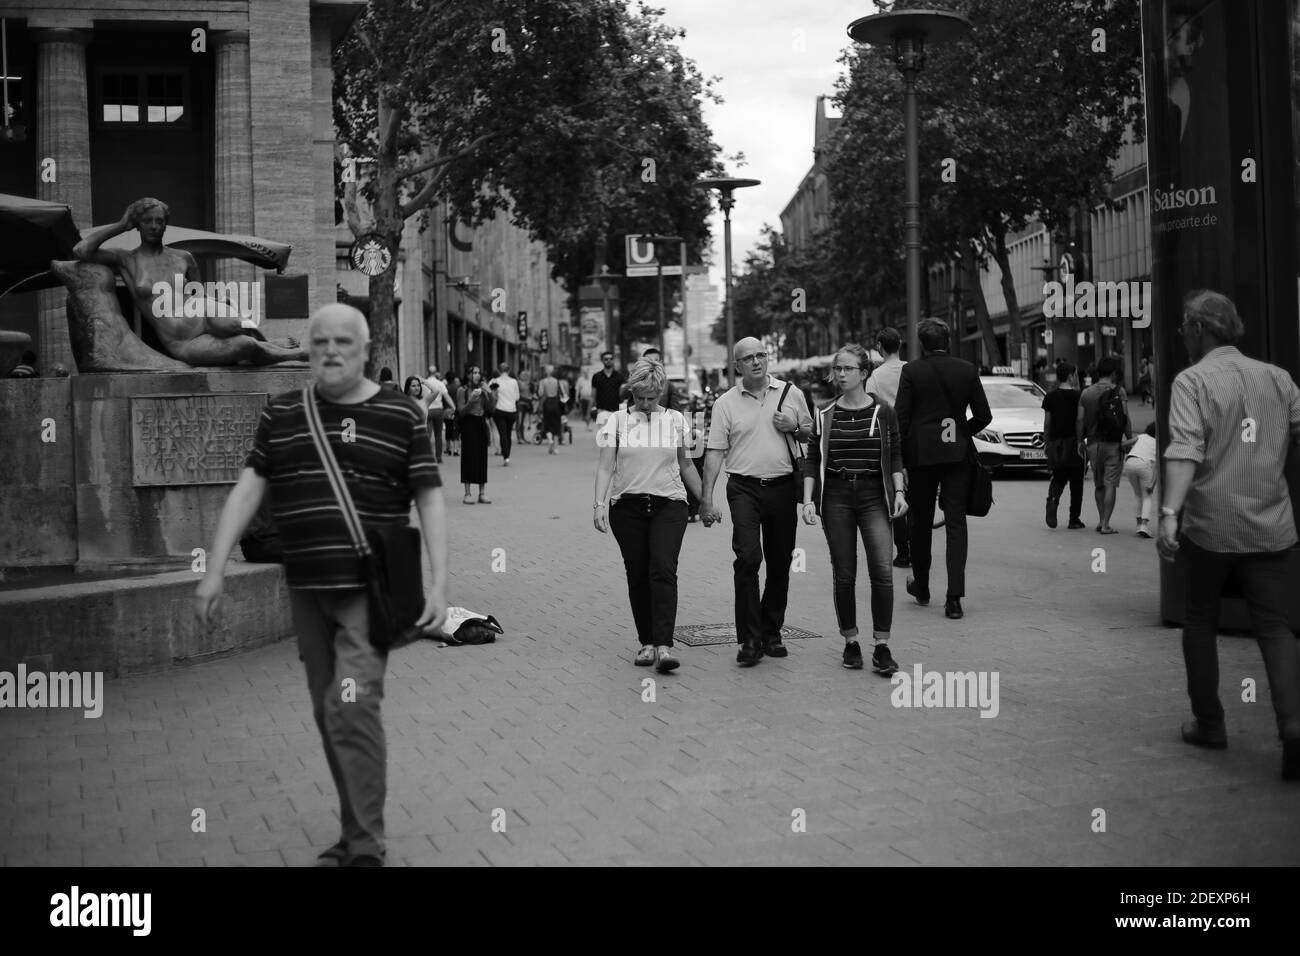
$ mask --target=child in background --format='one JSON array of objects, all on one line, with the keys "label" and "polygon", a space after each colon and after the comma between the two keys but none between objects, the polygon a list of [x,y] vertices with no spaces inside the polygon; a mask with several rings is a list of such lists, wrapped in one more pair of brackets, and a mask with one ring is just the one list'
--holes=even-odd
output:
[{"label": "child in background", "polygon": [[1146,429],[1144,433],[1121,443],[1121,449],[1126,455],[1123,467],[1123,476],[1129,479],[1140,504],[1137,522],[1137,535],[1144,538],[1152,538],[1149,526],[1149,519],[1154,499],[1157,471],[1157,446],[1154,421]]}]

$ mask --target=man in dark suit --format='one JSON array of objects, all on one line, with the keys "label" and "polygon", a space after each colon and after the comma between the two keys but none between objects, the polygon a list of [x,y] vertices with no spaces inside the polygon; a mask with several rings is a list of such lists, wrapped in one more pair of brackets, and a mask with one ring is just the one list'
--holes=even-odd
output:
[{"label": "man in dark suit", "polygon": [[[944,615],[953,620],[963,616],[960,600],[964,596],[967,535],[965,507],[968,491],[967,459],[973,435],[987,427],[993,419],[975,365],[948,354],[949,328],[938,319],[924,319],[917,328],[923,357],[905,365],[900,376],[896,407],[902,442],[902,451],[909,478],[909,503],[913,518],[911,532],[911,559],[914,576],[907,579],[906,589],[922,605],[928,605],[932,527],[937,495],[941,495],[946,522],[947,591]],[[973,415],[968,421],[965,414],[968,404]]]}]

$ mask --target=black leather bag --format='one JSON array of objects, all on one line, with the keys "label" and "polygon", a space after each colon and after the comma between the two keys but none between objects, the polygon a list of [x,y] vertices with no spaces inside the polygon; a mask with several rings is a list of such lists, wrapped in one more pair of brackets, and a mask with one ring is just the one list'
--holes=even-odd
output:
[{"label": "black leather bag", "polygon": [[303,390],[303,401],[310,432],[361,561],[368,594],[369,639],[373,647],[385,653],[428,636],[415,624],[423,612],[424,598],[421,564],[421,537],[418,528],[396,525],[366,528],[360,519],[321,422],[312,387]]}]

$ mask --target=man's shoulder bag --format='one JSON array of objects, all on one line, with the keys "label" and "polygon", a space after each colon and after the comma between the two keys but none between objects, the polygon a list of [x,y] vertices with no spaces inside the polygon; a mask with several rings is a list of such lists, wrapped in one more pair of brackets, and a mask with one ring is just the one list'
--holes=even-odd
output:
[{"label": "man's shoulder bag", "polygon": [[[787,445],[787,449],[790,454],[793,472],[799,482],[799,494],[802,495],[802,482],[806,473],[806,459],[801,445],[797,440],[791,439],[789,433],[782,432]],[[779,412],[792,386],[792,382],[787,382],[784,387],[776,411]]]},{"label": "man's shoulder bag", "polygon": [[[968,439],[968,450],[966,460],[968,471],[968,490],[966,506],[966,515],[972,517],[983,517],[989,515],[993,502],[991,471],[980,460],[972,437]],[[955,406],[951,393],[938,369],[934,369],[941,388],[945,395],[950,413]],[[965,410],[966,403],[958,409],[960,421],[966,422]]]},{"label": "man's shoulder bag", "polygon": [[303,400],[310,432],[361,562],[368,595],[369,638],[373,647],[386,653],[427,636],[415,624],[423,612],[424,596],[421,563],[421,537],[418,528],[395,525],[367,528],[362,523],[342,473],[328,441],[311,386],[303,390]]}]

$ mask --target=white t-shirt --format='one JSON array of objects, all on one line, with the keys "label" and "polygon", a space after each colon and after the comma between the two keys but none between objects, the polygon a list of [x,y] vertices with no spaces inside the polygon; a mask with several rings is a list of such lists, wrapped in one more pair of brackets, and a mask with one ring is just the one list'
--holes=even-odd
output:
[{"label": "white t-shirt", "polygon": [[610,489],[611,502],[626,494],[646,494],[686,501],[687,496],[677,460],[678,451],[687,441],[687,423],[681,413],[657,406],[649,418],[640,412],[622,409],[612,414],[597,436],[598,446],[616,448],[615,468]]},{"label": "white t-shirt", "polygon": [[446,384],[432,376],[422,381],[426,389],[427,403],[427,408],[434,410],[440,410],[444,408],[442,397],[447,391]]},{"label": "white t-shirt", "polygon": [[520,388],[517,380],[507,375],[501,375],[491,381],[499,386],[497,393],[497,406],[495,410],[506,413],[513,413],[517,411],[517,403],[520,397]]},{"label": "white t-shirt", "polygon": [[1154,437],[1143,433],[1137,437],[1136,441],[1126,456],[1136,457],[1153,462],[1157,461],[1157,443]]}]

